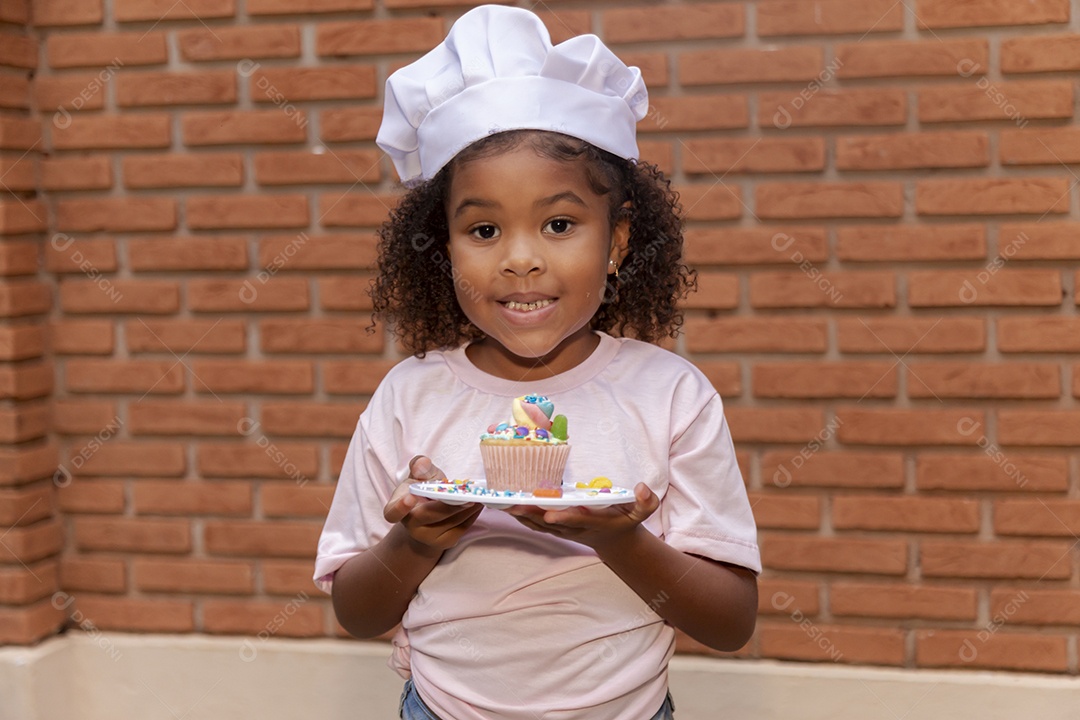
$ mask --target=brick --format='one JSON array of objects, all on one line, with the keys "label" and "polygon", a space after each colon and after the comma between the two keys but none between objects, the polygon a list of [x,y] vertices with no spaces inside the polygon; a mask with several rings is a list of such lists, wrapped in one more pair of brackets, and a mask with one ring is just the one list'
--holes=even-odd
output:
[{"label": "brick", "polygon": [[731,274],[704,270],[697,273],[697,290],[682,302],[683,307],[701,309],[731,309],[737,307],[739,302],[739,278]]},{"label": "brick", "polygon": [[673,132],[743,128],[749,126],[749,110],[746,95],[692,95],[679,97],[655,97],[651,98],[648,114],[638,125],[638,132]]},{"label": "brick", "polygon": [[1064,410],[1053,410],[1046,409],[1037,411],[1027,410],[1000,410],[998,414],[998,438],[1000,443],[1006,445],[1063,446],[1080,446],[1080,412]]},{"label": "brick", "polygon": [[324,619],[322,605],[308,604],[309,594],[303,593],[287,603],[265,601],[207,600],[202,603],[203,631],[210,633],[239,634],[257,635],[261,633],[284,637],[315,637],[323,634]]},{"label": "brick", "polygon": [[328,394],[372,394],[391,367],[397,363],[393,361],[365,359],[352,359],[339,361],[329,360],[321,363],[323,387]]},{"label": "brick", "polygon": [[1003,39],[1001,46],[1001,68],[1003,73],[1017,73],[1067,71],[1080,69],[1080,34],[1044,35]]},{"label": "brick", "polygon": [[396,198],[366,193],[358,193],[332,194],[324,193],[319,195],[318,204],[318,222],[325,227],[363,227],[376,228],[382,225],[396,203]]},{"label": "brick", "polygon": [[1070,208],[1069,183],[1066,179],[1046,178],[1025,178],[1017,179],[935,180],[920,180],[916,188],[916,210],[921,215],[948,215],[971,214],[981,215],[1066,213]]},{"label": "brick", "polygon": [[186,520],[74,517],[72,521],[75,545],[81,550],[150,553],[185,553],[191,551],[191,524]]},{"label": "brick", "polygon": [[702,371],[719,394],[725,398],[738,396],[742,394],[742,370],[738,363],[729,362],[703,361],[699,360],[693,363]]},{"label": "brick", "polygon": [[[65,514],[101,514],[114,515],[123,513],[125,506],[125,489],[123,480],[91,480],[84,477],[80,477],[58,490],[59,507]],[[79,470],[72,469],[75,474],[79,474]]]},{"label": "brick", "polygon": [[755,198],[756,213],[760,218],[767,219],[896,217],[902,216],[904,202],[901,184],[888,182],[769,182],[757,184]]},{"label": "brick", "polygon": [[112,231],[118,232],[172,230],[177,226],[176,201],[170,198],[121,197],[117,198],[74,199],[56,201],[56,226],[59,230],[71,232],[89,232]]},{"label": "brick", "polygon": [[16,200],[15,202],[0,202],[0,236],[7,235],[41,232],[46,229],[44,206],[38,201],[25,202]]},{"label": "brick", "polygon": [[1045,363],[1012,363],[996,365],[957,362],[937,363],[920,362],[908,366],[907,388],[909,397],[961,398],[1057,398],[1062,390],[1059,366]]},{"label": "brick", "polygon": [[60,562],[60,570],[61,584],[66,590],[105,593],[124,593],[127,588],[125,561],[117,559],[105,559],[98,557],[65,557]]},{"label": "brick", "polygon": [[19,485],[48,477],[52,478],[56,468],[58,452],[55,446],[47,442],[35,442],[20,445],[13,449],[0,447],[0,485]]},{"label": "brick", "polygon": [[[639,140],[639,149],[640,153],[639,162],[654,165],[667,176],[671,176],[675,172],[674,151],[671,143],[664,140]],[[667,120],[658,116],[654,112],[652,116],[656,121]]]},{"label": "brick", "polygon": [[699,85],[780,82],[799,82],[815,80],[824,68],[824,54],[821,48],[806,46],[793,46],[762,49],[715,49],[684,52],[679,55],[679,78],[681,84],[689,86]]},{"label": "brick", "polygon": [[191,155],[169,154],[146,154],[122,158],[122,170],[125,187],[132,188],[233,187],[241,186],[243,180],[243,161],[241,156],[235,153],[221,154],[200,153]]},{"label": "brick", "polygon": [[0,608],[0,643],[15,645],[32,645],[44,639],[55,635],[63,627],[64,621],[63,611],[56,608],[50,599],[41,601],[33,605],[13,608]]},{"label": "brick", "polygon": [[17,325],[13,326],[0,326],[0,360],[6,361],[21,360],[40,357],[44,354],[46,337],[45,328],[39,325]]},{"label": "brick", "polygon": [[1068,666],[1066,638],[1041,635],[1026,635],[1009,631],[997,632],[997,625],[987,625],[992,629],[970,630],[955,630],[933,629],[920,630],[915,633],[916,644],[915,661],[918,667],[948,667],[1016,670],[1034,672],[1066,672]]},{"label": "brick", "polygon": [[1069,476],[1067,459],[1063,456],[1014,452],[1005,453],[996,445],[980,434],[979,439],[984,451],[976,455],[947,453],[921,453],[916,460],[916,486],[920,491],[948,490],[968,493],[979,491],[1002,492],[1063,492],[1068,488]]},{"label": "brick", "polygon": [[1080,529],[1080,501],[1048,498],[1044,500],[1040,498],[1035,500],[1021,499],[998,500],[993,503],[993,525],[995,533],[1001,536],[1026,536],[1075,537],[1076,531]]},{"label": "brick", "polygon": [[359,412],[355,403],[271,402],[267,401],[261,405],[261,430],[274,437],[284,436],[331,437],[351,438]]},{"label": "brick", "polygon": [[701,4],[675,7],[624,8],[607,10],[602,13],[602,35],[606,43],[625,43],[667,40],[681,40],[740,37],[746,32],[743,7],[726,4]]},{"label": "brick", "polygon": [[302,487],[290,484],[265,484],[261,491],[263,517],[310,517],[322,520],[328,515],[334,492],[334,486],[310,484]]},{"label": "brick", "polygon": [[11,443],[18,443],[34,439],[43,438],[53,429],[48,405],[41,403],[21,403],[11,407],[0,410],[0,442]]},{"label": "brick", "polygon": [[178,73],[174,72],[146,72],[121,74],[116,83],[116,97],[119,107],[163,106],[201,104],[231,104],[236,102],[237,94],[236,74],[232,70]]},{"label": "brick", "polygon": [[978,260],[986,257],[987,249],[985,226],[972,224],[945,224],[941,225],[881,225],[849,226],[837,228],[836,257],[841,260],[861,262],[895,262],[955,260]]},{"label": "brick", "polygon": [[114,0],[113,14],[116,20],[122,22],[131,22],[148,21],[154,23],[171,20],[203,22],[215,18],[230,18],[235,16],[235,0],[186,0],[180,3],[175,3],[170,0]]},{"label": "brick", "polygon": [[186,61],[198,62],[220,60],[247,60],[257,58],[298,58],[301,52],[300,31],[296,25],[259,24],[247,27],[199,27],[177,32],[177,44],[181,55]]},{"label": "brick", "polygon": [[72,434],[96,435],[109,426],[116,427],[122,422],[118,413],[117,404],[110,400],[65,399],[54,399],[52,404],[53,426],[54,431],[60,434]]},{"label": "brick", "polygon": [[155,238],[131,238],[127,240],[128,266],[135,271],[208,270],[242,270],[248,268],[248,239],[241,235],[181,236],[175,239]]},{"label": "brick", "polygon": [[266,111],[187,112],[181,118],[181,135],[186,146],[201,146],[243,144],[283,144],[303,142],[306,138],[307,117],[301,110],[287,113],[281,110],[264,110]]},{"label": "brick", "polygon": [[68,313],[131,313],[168,314],[176,312],[179,307],[178,285],[172,281],[120,280],[111,281],[100,277],[95,280],[64,280],[60,287],[60,299],[63,310]]},{"label": "brick", "polygon": [[151,352],[156,353],[171,353],[182,358],[190,353],[241,353],[245,347],[245,326],[241,320],[152,320],[141,319],[125,322],[124,331],[129,353]]},{"label": "brick", "polygon": [[29,364],[23,363],[16,367],[0,367],[0,399],[15,399],[20,400],[41,397],[52,392],[53,386],[53,367],[48,363],[39,363]]},{"label": "brick", "polygon": [[908,277],[908,302],[912,307],[983,306],[1059,306],[1062,299],[1061,277],[1057,271],[1004,269],[992,273],[988,270],[976,272],[966,271],[912,271]]},{"label": "brick", "polygon": [[189,633],[194,630],[194,604],[191,600],[127,598],[91,595],[86,593],[79,593],[75,606],[84,618],[100,630],[112,630],[134,632]]},{"label": "brick", "polygon": [[990,162],[989,137],[986,133],[974,132],[922,132],[885,135],[861,135],[838,138],[836,144],[836,166],[842,170],[890,170],[987,167]]},{"label": "brick", "polygon": [[0,524],[6,528],[27,526],[50,517],[54,510],[53,489],[51,485],[38,484],[37,486],[27,486],[15,489],[0,490]]},{"label": "brick", "polygon": [[107,320],[64,320],[52,324],[50,330],[50,340],[52,349],[55,353],[63,355],[73,354],[110,355],[114,348],[114,332],[112,323]]},{"label": "brick", "polygon": [[249,361],[197,360],[192,363],[193,382],[196,392],[274,394],[310,394],[314,388],[312,364],[306,361],[276,360],[272,363],[266,363]]},{"label": "brick", "polygon": [[213,280],[193,279],[187,280],[187,296],[189,309],[195,312],[228,312],[299,311],[309,308],[308,284],[304,279],[275,277],[261,283],[259,278],[244,281],[236,280]]},{"label": "brick", "polygon": [[843,420],[836,437],[844,444],[907,445],[975,445],[977,438],[963,431],[973,424],[985,424],[985,415],[980,411],[966,411],[960,408],[911,410],[901,409],[882,409],[866,410],[853,407],[837,408],[837,418]]},{"label": "brick", "polygon": [[835,616],[908,619],[915,618],[930,620],[976,620],[978,591],[974,588],[931,585],[910,585],[898,583],[883,583],[852,581],[836,581],[829,586],[829,603],[831,612]]},{"label": "brick", "polygon": [[56,76],[46,76],[36,79],[33,86],[35,105],[39,110],[52,112],[59,109],[94,110],[101,109],[104,105],[105,88],[111,81],[111,76],[104,71],[100,73],[79,73]]},{"label": "brick", "polygon": [[0,242],[0,276],[33,275],[37,273],[39,265],[38,258],[38,243],[34,241],[10,241],[8,242]]},{"label": "brick", "polygon": [[322,111],[319,116],[320,138],[328,142],[345,142],[361,140],[372,140],[376,137],[382,117],[382,107],[351,107],[349,108],[331,109]]},{"label": "brick", "polygon": [[46,59],[49,65],[54,68],[88,67],[99,68],[121,63],[125,66],[140,66],[166,64],[168,57],[164,32],[157,31],[118,33],[93,31],[59,34],[50,34],[45,40]]},{"label": "brick", "polygon": [[15,0],[6,4],[0,11],[0,21],[20,25],[26,25],[30,23],[31,19],[31,10],[29,0]]},{"label": "brick", "polygon": [[185,400],[181,402],[159,401],[145,399],[128,407],[129,432],[134,436],[147,435],[236,435],[246,416],[245,405],[239,402],[205,401]]},{"label": "brick", "polygon": [[109,476],[121,475],[148,476],[178,476],[184,473],[186,466],[184,447],[180,444],[165,442],[135,442],[113,439],[103,443],[84,463],[79,470],[80,475]]},{"label": "brick", "polygon": [[342,183],[352,185],[360,182],[375,183],[380,179],[380,155],[370,150],[333,150],[327,149],[325,153],[317,154],[301,151],[263,152],[256,154],[254,161],[256,183],[263,185],[297,185]]},{"label": "brick", "polygon": [[762,272],[753,274],[750,279],[750,303],[755,308],[817,307],[894,307],[896,303],[895,277],[890,273],[866,272],[824,272],[805,259],[798,265],[802,271]]},{"label": "brick", "polygon": [[91,267],[102,272],[114,272],[117,268],[115,242],[110,239],[75,239],[58,233],[44,249],[45,269],[55,273],[86,273],[84,268]]},{"label": "brick", "polygon": [[255,439],[254,444],[244,444],[217,442],[203,442],[198,449],[198,469],[201,477],[279,478],[292,479],[299,483],[306,483],[318,473],[317,449],[314,445],[292,442],[281,442],[266,436],[257,428],[252,435]]},{"label": "brick", "polygon": [[813,398],[854,397],[860,399],[867,397],[896,397],[898,372],[895,364],[880,362],[839,362],[819,363],[785,362],[781,363],[755,363],[752,368],[752,392],[755,397],[766,398]]},{"label": "brick", "polygon": [[66,387],[69,392],[158,394],[182,392],[185,386],[183,365],[177,361],[167,360],[141,360],[121,361],[110,359],[68,359],[65,364]]},{"label": "brick", "polygon": [[247,12],[252,15],[268,15],[322,13],[355,11],[362,10],[372,10],[375,0],[247,0]]},{"label": "brick", "polygon": [[220,196],[190,196],[186,204],[188,226],[193,229],[306,227],[309,223],[308,201],[305,195]]},{"label": "brick", "polygon": [[110,157],[99,155],[89,156],[42,158],[39,165],[42,189],[55,191],[76,190],[110,189],[113,183]]},{"label": "brick", "polygon": [[377,262],[377,236],[372,234],[343,233],[309,237],[305,235],[300,238],[290,235],[271,235],[259,239],[258,262],[262,268],[275,267],[282,263],[290,270],[314,270],[373,269]]},{"label": "brick", "polygon": [[58,521],[49,519],[28,526],[5,530],[5,541],[0,547],[0,563],[31,563],[57,554],[64,543],[64,530]]},{"label": "brick", "polygon": [[306,562],[267,560],[263,560],[259,563],[261,571],[263,588],[267,594],[276,595],[296,595],[301,592],[309,592],[312,583],[310,563]]},{"label": "brick", "polygon": [[[0,75],[0,107],[27,110],[31,109],[31,93],[32,87],[29,77],[11,74]],[[9,187],[13,187],[9,181]]]},{"label": "brick", "polygon": [[376,90],[375,67],[371,65],[336,65],[313,68],[264,68],[256,70],[249,80],[249,95],[255,103],[272,102],[279,105],[282,101],[291,102],[321,100],[374,98]]},{"label": "brick", "polygon": [[732,173],[804,172],[824,170],[825,164],[825,144],[822,138],[759,138],[755,139],[713,139],[689,140],[682,143],[684,171],[689,174],[714,173],[725,175]]},{"label": "brick", "polygon": [[1029,24],[1062,23],[1069,21],[1069,0],[1033,0],[1021,6],[1007,0],[975,0],[971,2],[957,3],[946,0],[917,0],[915,11],[919,28],[939,28],[1022,25]]},{"label": "brick", "polygon": [[1080,318],[1033,316],[1011,316],[997,319],[996,324],[997,348],[1003,352],[1021,352],[1048,353],[1080,352]]},{"label": "brick", "polygon": [[1080,625],[1080,594],[1076,590],[1064,589],[1041,589],[1029,588],[993,588],[990,593],[990,613],[992,617],[1006,619],[1010,623],[1040,625]]},{"label": "brick", "polygon": [[809,661],[828,661],[859,664],[902,665],[904,661],[904,631],[864,627],[847,627],[831,625],[812,625],[813,633],[804,627],[806,620],[800,615],[793,615],[790,621],[782,624],[778,621],[767,621],[760,624],[759,631],[760,653],[762,657]]},{"label": "brick", "polygon": [[750,501],[757,527],[761,529],[804,529],[815,530],[820,526],[821,516],[821,498],[802,495],[797,496],[777,493],[750,493]]},{"label": "brick", "polygon": [[175,515],[187,517],[195,515],[249,517],[253,506],[251,482],[214,480],[210,482],[175,480],[135,480],[133,494],[135,511],[142,515]]},{"label": "brick", "polygon": [[766,569],[892,575],[903,575],[907,568],[908,549],[906,541],[889,539],[867,539],[851,537],[827,538],[766,533],[762,539],[762,561]]},{"label": "brick", "polygon": [[727,220],[741,218],[744,207],[741,188],[724,184],[719,178],[708,184],[682,184],[675,187],[686,219],[691,221],[706,220]]},{"label": "brick", "polygon": [[874,497],[862,495],[842,495],[832,497],[832,527],[838,530],[892,531],[934,533],[977,533],[980,526],[980,501],[971,499],[912,497]]},{"label": "brick", "polygon": [[206,521],[204,533],[207,552],[212,555],[293,558],[310,558],[316,547],[321,528],[321,523],[294,521],[259,522],[255,521]]},{"label": "brick", "polygon": [[214,560],[209,561],[193,560],[176,560],[163,558],[152,560],[135,559],[132,564],[135,587],[140,591],[154,593],[251,594],[254,590],[254,569],[251,563]]},{"label": "brick", "polygon": [[443,19],[436,17],[412,17],[387,20],[376,20],[349,22],[329,22],[319,23],[316,28],[316,51],[319,56],[342,57],[346,56],[391,54],[415,52],[426,52],[441,42],[445,35]]},{"label": "brick", "polygon": [[814,262],[825,262],[828,257],[828,253],[825,230],[818,228],[775,227],[733,228],[694,228],[684,230],[684,258],[686,262],[696,265],[762,264],[800,262],[804,259]]},{"label": "brick", "polygon": [[838,318],[837,323],[838,346],[842,353],[876,353],[889,352],[902,356],[912,353],[945,353],[982,352],[986,346],[985,321],[975,318],[939,318],[935,320],[916,318]]},{"label": "brick", "polygon": [[804,442],[815,438],[823,426],[822,414],[819,410],[808,409],[728,407],[725,411],[732,435],[736,442]]},{"label": "brick", "polygon": [[375,276],[369,273],[362,273],[355,276],[349,276],[320,278],[317,284],[320,307],[325,310],[368,311],[374,309],[368,291]]},{"label": "brick", "polygon": [[[808,445],[796,451],[777,450],[764,453],[761,459],[762,486],[789,487],[900,488],[904,483],[904,468],[902,456],[898,454],[851,451],[838,452],[820,451],[822,439],[812,439]],[[822,438],[826,433],[822,432],[817,438]]]},{"label": "brick", "polygon": [[817,616],[820,611],[819,588],[817,583],[783,578],[761,577],[758,582],[759,596],[758,615],[792,615],[796,610],[806,616]]},{"label": "brick", "polygon": [[953,84],[923,88],[917,92],[918,120],[923,123],[989,120],[1012,120],[1022,128],[1032,119],[1073,118],[1073,89],[1071,83],[1059,81],[1018,81],[992,82],[985,77],[959,85]]},{"label": "brick", "polygon": [[757,29],[760,36],[832,34],[845,34],[899,31],[903,26],[904,8],[885,0],[868,0],[855,6],[842,0],[817,0],[812,3],[788,0],[767,0],[757,4]]},{"label": "brick", "polygon": [[63,128],[53,127],[50,131],[54,148],[60,150],[124,149],[133,148],[167,148],[171,142],[170,118],[165,114],[138,113],[121,115],[72,116],[70,124]]},{"label": "brick", "polygon": [[939,37],[920,41],[875,41],[861,40],[857,42],[837,44],[834,51],[837,76],[845,79],[895,77],[939,76],[952,76],[960,73],[983,74],[989,63],[989,42],[985,39],[947,40]]},{"label": "brick", "polygon": [[[0,178],[3,178],[3,183],[7,190],[14,191],[34,191],[37,187],[35,168],[38,164],[38,158],[28,156],[24,158],[14,158],[6,156],[0,156]],[[3,75],[0,75],[0,93],[5,93]],[[0,94],[0,107],[2,107],[4,95]]]},{"label": "brick", "polygon": [[1080,163],[1080,130],[1069,127],[1064,128],[1038,128],[1019,130],[1004,130],[1000,131],[999,150],[1002,165],[1049,165],[1056,166],[1068,163]]},{"label": "brick", "polygon": [[50,560],[33,566],[6,568],[0,567],[0,601],[6,605],[27,605],[46,597],[50,597],[59,587],[57,563]]},{"label": "brick", "polygon": [[38,42],[35,38],[13,33],[3,33],[3,43],[0,43],[0,65],[16,68],[22,68],[32,70],[37,69],[38,51]]},{"label": "brick", "polygon": [[923,577],[1020,579],[1063,579],[1071,576],[1069,556],[1070,544],[1063,541],[1012,541],[982,542],[946,540],[921,541],[919,560]]},{"label": "brick", "polygon": [[33,11],[33,24],[40,27],[79,25],[92,25],[101,23],[103,18],[103,9],[102,0],[35,0],[32,7]]},{"label": "brick", "polygon": [[689,317],[685,327],[688,352],[797,352],[824,352],[827,347],[827,328],[825,320],[798,317],[714,318]]},{"label": "brick", "polygon": [[907,98],[904,92],[893,90],[845,90],[824,89],[806,97],[805,90],[800,93],[782,92],[759,92],[758,121],[762,127],[773,126],[782,130],[791,127],[878,126],[904,125],[907,115]]}]

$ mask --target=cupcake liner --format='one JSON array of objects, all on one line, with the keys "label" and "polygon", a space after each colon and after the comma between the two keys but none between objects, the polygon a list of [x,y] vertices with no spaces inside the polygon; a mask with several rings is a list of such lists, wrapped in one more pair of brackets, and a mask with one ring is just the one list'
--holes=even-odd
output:
[{"label": "cupcake liner", "polygon": [[555,445],[542,444],[530,445],[520,445],[481,443],[480,447],[488,489],[531,492],[539,488],[557,488],[562,486],[564,472],[570,449],[569,444]]}]

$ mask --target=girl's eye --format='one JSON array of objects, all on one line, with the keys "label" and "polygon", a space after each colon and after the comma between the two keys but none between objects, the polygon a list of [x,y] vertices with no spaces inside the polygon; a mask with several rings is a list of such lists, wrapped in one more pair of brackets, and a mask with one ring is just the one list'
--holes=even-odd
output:
[{"label": "girl's eye", "polygon": [[493,225],[482,225],[470,230],[471,234],[482,240],[489,240],[498,236],[499,232],[497,227]]},{"label": "girl's eye", "polygon": [[569,231],[573,224],[569,219],[556,219],[549,222],[546,227],[548,228],[551,233],[558,235],[564,234]]}]

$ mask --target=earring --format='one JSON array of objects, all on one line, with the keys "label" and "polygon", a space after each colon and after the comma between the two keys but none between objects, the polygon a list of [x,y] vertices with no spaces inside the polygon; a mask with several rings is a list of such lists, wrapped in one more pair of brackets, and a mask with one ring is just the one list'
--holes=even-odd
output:
[{"label": "earring", "polygon": [[614,275],[617,280],[619,276],[618,269],[618,264],[613,260],[609,260],[609,267],[613,268]]}]

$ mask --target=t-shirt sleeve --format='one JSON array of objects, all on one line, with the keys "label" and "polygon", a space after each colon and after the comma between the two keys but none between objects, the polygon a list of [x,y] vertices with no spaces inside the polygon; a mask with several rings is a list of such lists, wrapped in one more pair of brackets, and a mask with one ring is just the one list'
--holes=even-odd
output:
[{"label": "t-shirt sleeve", "polygon": [[[390,415],[381,415],[374,421],[376,401],[374,397],[371,406],[362,414],[347,451],[329,513],[319,540],[314,577],[316,585],[325,592],[331,592],[334,574],[347,561],[378,543],[389,531],[392,525],[383,518],[383,509],[400,480],[395,477],[396,449],[395,439],[397,423]],[[372,427],[373,422],[387,424],[391,427]]]},{"label": "t-shirt sleeve", "polygon": [[720,397],[714,393],[709,401],[674,438],[670,450],[668,487],[661,509],[666,542],[682,551],[741,566],[758,573],[762,570],[755,523],[735,453]]}]

